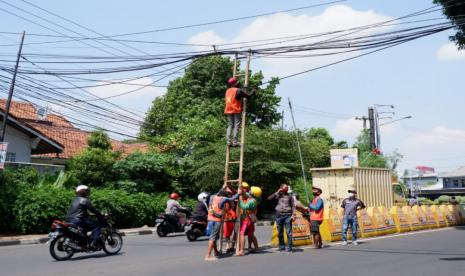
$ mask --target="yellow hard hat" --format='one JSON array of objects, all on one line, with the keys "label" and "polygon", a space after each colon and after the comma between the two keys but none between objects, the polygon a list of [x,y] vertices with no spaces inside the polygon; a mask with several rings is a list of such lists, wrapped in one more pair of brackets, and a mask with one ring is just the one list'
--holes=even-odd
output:
[{"label": "yellow hard hat", "polygon": [[249,185],[247,182],[242,182],[241,187],[244,188],[249,189],[250,186]]},{"label": "yellow hard hat", "polygon": [[250,190],[251,194],[256,198],[258,198],[262,196],[262,192],[261,188],[256,186],[252,186]]}]

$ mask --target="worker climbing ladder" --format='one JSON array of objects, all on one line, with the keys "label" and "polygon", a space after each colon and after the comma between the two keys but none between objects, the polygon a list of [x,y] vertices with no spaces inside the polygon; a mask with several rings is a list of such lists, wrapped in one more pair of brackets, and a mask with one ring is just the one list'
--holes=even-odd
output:
[{"label": "worker climbing ladder", "polygon": [[[241,118],[240,133],[239,156],[239,160],[232,160],[231,156],[233,151],[231,145],[227,143],[226,150],[225,170],[224,181],[224,185],[229,187],[233,187],[236,183],[238,190],[242,182],[243,174],[244,149],[245,141],[246,112],[247,97],[246,99],[245,96],[242,100],[242,109]],[[236,240],[236,253],[238,248],[237,243],[239,239],[240,215],[239,204],[236,204],[236,219],[235,228],[234,232],[237,237]],[[249,80],[249,73],[251,54],[249,53],[246,64],[245,73],[244,87],[247,88]],[[220,246],[219,250],[222,254],[223,244],[223,237],[224,219],[222,219],[221,227],[220,232]],[[233,72],[233,77],[237,77],[238,58],[237,53],[234,61]],[[231,178],[232,166],[238,166],[238,174],[237,178]]]}]

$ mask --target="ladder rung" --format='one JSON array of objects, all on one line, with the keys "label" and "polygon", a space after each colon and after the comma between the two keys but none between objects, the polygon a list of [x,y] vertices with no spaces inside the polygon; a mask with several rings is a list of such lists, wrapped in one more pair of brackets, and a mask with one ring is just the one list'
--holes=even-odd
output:
[{"label": "ladder rung", "polygon": [[239,182],[239,180],[237,179],[235,180],[227,180],[228,184],[229,183]]},{"label": "ladder rung", "polygon": [[227,162],[230,164],[240,164],[240,161],[229,161],[231,162]]}]

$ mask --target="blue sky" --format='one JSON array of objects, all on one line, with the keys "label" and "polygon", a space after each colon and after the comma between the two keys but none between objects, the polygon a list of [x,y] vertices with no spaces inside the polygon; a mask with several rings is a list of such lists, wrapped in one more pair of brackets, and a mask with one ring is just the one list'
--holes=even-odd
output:
[{"label": "blue sky", "polygon": [[[312,109],[316,109],[339,115],[331,118],[306,112],[302,108],[294,114],[299,128],[326,127],[338,139],[352,142],[361,128],[361,122],[350,119],[356,116],[366,115],[368,106],[375,104],[394,104],[397,117],[412,115],[412,119],[398,122],[382,128],[382,150],[388,154],[396,149],[405,156],[400,169],[424,165],[436,167],[441,172],[465,165],[465,127],[463,109],[465,94],[460,92],[465,60],[465,54],[455,52],[449,43],[448,36],[453,32],[443,32],[351,61],[283,81],[276,91],[284,100],[289,96],[296,105]],[[92,1],[88,0],[72,1],[42,0],[33,3],[107,35],[135,32],[243,16],[310,5],[325,1],[280,1],[276,0],[260,1],[150,1]],[[298,30],[289,27],[289,35],[310,33],[322,29],[339,29],[343,17],[351,18],[370,23],[377,19],[394,18],[432,6],[431,1],[425,0],[394,1],[372,0],[353,0],[335,4],[340,8],[327,6],[302,10],[279,15],[202,27],[136,36],[130,38],[156,41],[197,42],[213,43],[217,40],[228,42],[240,39],[274,35],[281,36],[280,27],[292,26],[301,22],[310,23],[298,25]],[[267,75],[284,75],[327,62],[327,60],[272,63],[263,60],[252,64],[252,69],[261,69]],[[155,96],[163,94],[165,90],[150,88],[127,97],[115,98],[113,102],[144,112]],[[25,30],[29,33],[52,33],[47,30],[0,11],[0,31],[18,32]],[[102,55],[98,50],[85,48],[75,43],[60,46],[80,48],[56,48],[45,46],[24,47],[26,52],[89,54]],[[138,49],[151,53],[193,50],[189,47],[135,45]],[[127,87],[114,87],[114,89],[93,89],[94,93],[104,97]],[[40,15],[45,14],[19,1],[4,0]],[[0,44],[8,44],[19,40],[18,36],[0,35]],[[0,47],[0,53],[14,53],[17,47]],[[15,11],[12,7],[0,2],[0,8]],[[289,127],[291,122],[286,108],[285,124]],[[440,17],[442,13],[438,12],[422,18]],[[39,41],[38,38],[26,37],[26,41]],[[68,23],[48,17],[64,26]],[[129,74],[116,76],[122,78],[133,76]],[[316,27],[318,22],[324,22],[325,26]],[[265,25],[257,28],[260,22]]]}]

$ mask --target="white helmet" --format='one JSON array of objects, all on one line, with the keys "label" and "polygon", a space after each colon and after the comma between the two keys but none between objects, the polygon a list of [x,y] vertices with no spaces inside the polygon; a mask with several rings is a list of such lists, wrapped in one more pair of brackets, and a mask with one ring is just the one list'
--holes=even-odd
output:
[{"label": "white helmet", "polygon": [[198,196],[198,201],[202,202],[206,202],[207,199],[209,195],[209,193],[205,192],[201,192]]},{"label": "white helmet", "polygon": [[76,187],[76,192],[78,192],[82,190],[89,190],[89,187],[85,185],[80,185]]}]

